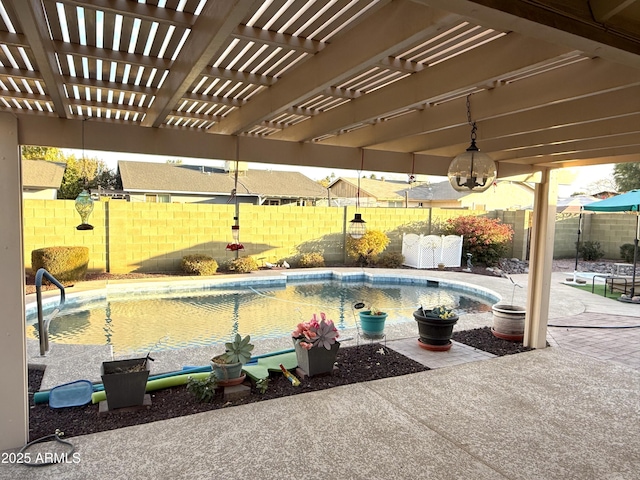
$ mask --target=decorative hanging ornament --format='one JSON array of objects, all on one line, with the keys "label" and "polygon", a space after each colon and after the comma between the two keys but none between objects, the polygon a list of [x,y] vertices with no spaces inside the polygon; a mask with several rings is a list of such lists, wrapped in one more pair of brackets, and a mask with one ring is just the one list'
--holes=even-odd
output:
[{"label": "decorative hanging ornament", "polygon": [[467,150],[454,158],[451,163],[448,170],[448,178],[452,187],[457,191],[464,192],[483,192],[490,188],[496,178],[496,166],[492,159],[485,153],[480,152],[476,144],[476,133],[477,129],[476,122],[471,120],[470,105],[470,94],[467,98],[467,112],[468,122],[471,127],[471,144]]},{"label": "decorative hanging ornament", "polygon": [[[75,201],[75,207],[81,218],[81,224],[76,227],[77,230],[93,230],[94,227],[88,223],[88,219],[94,208],[94,204],[88,185],[88,180],[85,176],[84,183],[84,188],[77,197]],[[82,154],[83,166],[84,168],[85,146],[84,123],[87,119],[83,119],[81,125],[81,136]]]},{"label": "decorative hanging ornament", "polygon": [[233,242],[228,244],[227,245],[226,250],[232,251],[236,251],[244,249],[244,247],[239,241],[239,229],[240,229],[239,225],[234,225],[230,228],[232,228],[232,236]]}]

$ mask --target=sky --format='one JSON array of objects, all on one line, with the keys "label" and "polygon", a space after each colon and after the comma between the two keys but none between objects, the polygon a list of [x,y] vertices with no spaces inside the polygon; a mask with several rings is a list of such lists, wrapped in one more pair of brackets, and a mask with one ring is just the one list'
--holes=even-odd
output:
[{"label": "sky", "polygon": [[[201,165],[222,168],[225,162],[221,160],[209,160],[197,158],[174,157],[86,150],[84,154],[88,158],[94,158],[104,161],[110,169],[116,170],[118,160],[154,162],[164,163],[168,160],[181,160],[185,164]],[[579,191],[585,191],[589,185],[598,180],[613,176],[613,164],[595,166],[579,167],[575,169],[577,173],[575,180],[571,185],[559,185],[559,198],[566,198]],[[358,170],[329,169],[325,168],[253,163],[249,163],[249,169],[292,171],[299,171],[313,180],[319,180],[325,178],[333,173],[336,177],[349,177],[353,178],[358,176]],[[402,173],[376,172],[365,170],[361,174],[367,177],[374,173],[377,178],[383,177],[395,180],[406,180],[410,172]],[[428,181],[435,183],[446,180],[446,177],[436,176],[418,175],[417,181]],[[82,157],[82,150],[63,149],[65,155],[73,154],[78,158]]]}]

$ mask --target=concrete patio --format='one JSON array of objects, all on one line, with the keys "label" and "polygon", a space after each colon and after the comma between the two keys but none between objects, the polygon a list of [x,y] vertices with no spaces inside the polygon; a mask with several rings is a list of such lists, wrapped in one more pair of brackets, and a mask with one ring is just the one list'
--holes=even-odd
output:
[{"label": "concrete patio", "polygon": [[[548,341],[553,347],[496,359],[457,344],[449,352],[436,353],[414,350],[415,334],[397,331],[387,345],[421,361],[435,370],[210,412],[70,439],[76,448],[76,462],[40,468],[1,463],[0,478],[80,478],[99,477],[115,479],[158,478],[312,478],[547,479],[635,479],[640,468],[640,328],[611,329],[549,327]],[[552,275],[550,324],[593,326],[598,324],[631,326],[640,324],[640,306],[619,303],[560,284],[563,274]],[[511,288],[507,279],[483,277],[483,286],[510,298]],[[54,451],[53,444],[39,444],[30,453]],[[484,313],[467,321],[478,325],[490,321]],[[443,272],[447,275],[471,282],[470,275]],[[526,275],[515,280],[526,283]]]}]

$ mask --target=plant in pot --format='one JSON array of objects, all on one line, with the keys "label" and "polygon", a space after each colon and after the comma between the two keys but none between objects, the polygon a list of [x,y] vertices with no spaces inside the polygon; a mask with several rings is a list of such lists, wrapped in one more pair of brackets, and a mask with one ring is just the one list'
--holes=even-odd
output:
[{"label": "plant in pot", "polygon": [[524,336],[526,311],[525,307],[514,305],[514,298],[516,286],[522,288],[519,284],[515,283],[511,277],[508,277],[513,285],[512,295],[510,304],[503,303],[499,303],[492,306],[493,319],[491,332],[495,337],[510,341],[522,341]]},{"label": "plant in pot", "polygon": [[299,369],[307,376],[311,377],[317,375],[328,373],[332,373],[337,353],[340,343],[336,340],[339,336],[338,332],[332,320],[326,318],[325,313],[320,313],[320,319],[315,313],[309,321],[299,323],[292,333],[292,338],[294,345]]},{"label": "plant in pot", "polygon": [[243,338],[237,333],[233,341],[225,343],[225,352],[212,358],[211,360],[212,370],[216,376],[218,386],[225,386],[236,385],[243,382],[246,376],[242,374],[242,367],[251,359],[251,352],[254,348],[254,345],[250,343],[250,334]]},{"label": "plant in pot", "polygon": [[412,314],[417,323],[420,337],[418,341],[419,345],[426,350],[435,351],[448,351],[451,347],[451,339],[453,332],[453,328],[459,318],[452,310],[443,305],[439,305],[430,310],[421,307]]},{"label": "plant in pot", "polygon": [[369,306],[369,310],[359,312],[360,324],[362,331],[363,337],[373,339],[380,339],[384,337],[384,332],[385,322],[388,315],[387,313],[380,310],[373,306]]},{"label": "plant in pot", "polygon": [[109,410],[140,406],[144,405],[146,386],[149,375],[149,366],[148,362],[154,360],[148,354],[146,357],[130,359],[102,362],[101,371],[101,377],[103,382],[106,398],[106,405]]}]

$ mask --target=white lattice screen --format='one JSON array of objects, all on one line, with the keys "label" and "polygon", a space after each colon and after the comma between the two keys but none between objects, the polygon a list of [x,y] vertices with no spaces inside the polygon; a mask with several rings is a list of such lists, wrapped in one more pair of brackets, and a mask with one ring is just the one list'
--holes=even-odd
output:
[{"label": "white lattice screen", "polygon": [[402,253],[405,258],[404,265],[416,268],[436,268],[439,263],[443,263],[447,267],[461,267],[462,245],[463,237],[452,235],[446,236],[406,234],[403,237],[403,242]]}]

